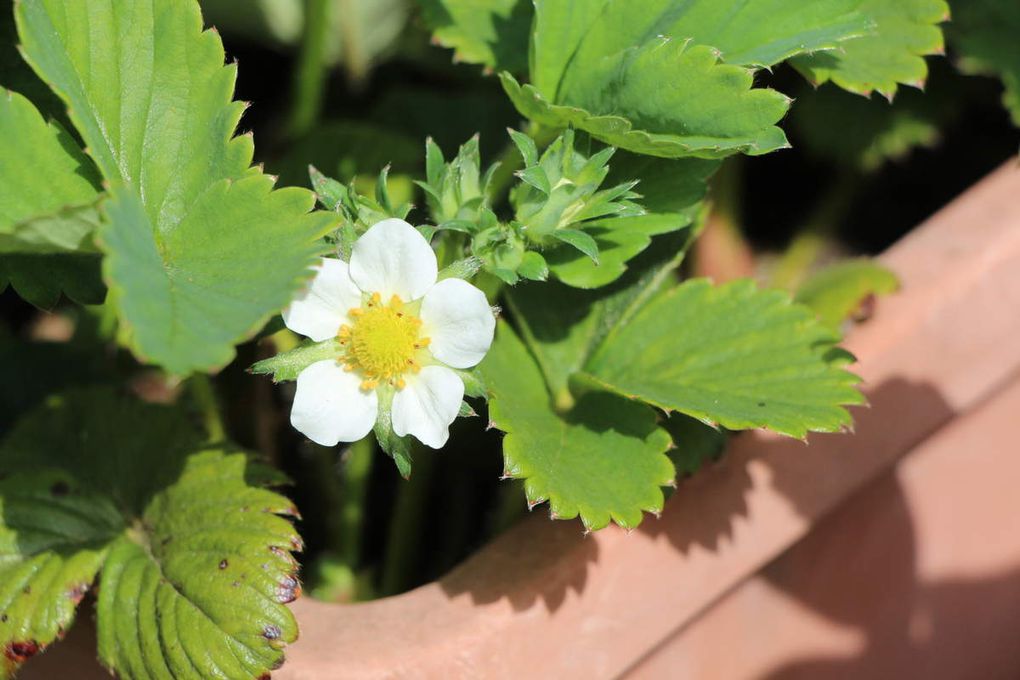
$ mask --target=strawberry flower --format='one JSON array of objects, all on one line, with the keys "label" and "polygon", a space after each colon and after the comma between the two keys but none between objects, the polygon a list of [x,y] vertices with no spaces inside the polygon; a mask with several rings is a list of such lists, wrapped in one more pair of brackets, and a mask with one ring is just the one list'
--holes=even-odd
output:
[{"label": "strawberry flower", "polygon": [[453,369],[470,369],[482,360],[494,339],[495,317],[483,292],[463,279],[450,278],[437,282],[438,268],[435,254],[422,234],[401,219],[387,219],[372,226],[354,243],[349,264],[337,259],[323,259],[308,287],[284,310],[283,319],[289,329],[319,342],[336,338],[340,350],[336,358],[312,363],[299,374],[290,423],[312,441],[325,446],[360,440],[372,430],[381,411],[389,410],[394,433],[400,437],[411,435],[432,448],[441,448],[449,437],[449,426],[457,416],[464,396],[464,382]]}]

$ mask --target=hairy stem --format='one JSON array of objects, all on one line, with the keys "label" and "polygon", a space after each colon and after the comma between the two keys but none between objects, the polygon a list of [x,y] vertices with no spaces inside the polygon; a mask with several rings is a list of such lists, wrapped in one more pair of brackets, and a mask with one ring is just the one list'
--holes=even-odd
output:
[{"label": "hairy stem", "polygon": [[226,439],[226,433],[218,403],[211,380],[206,374],[196,373],[187,380],[187,387],[192,399],[201,416],[206,430],[211,441],[222,441]]}]

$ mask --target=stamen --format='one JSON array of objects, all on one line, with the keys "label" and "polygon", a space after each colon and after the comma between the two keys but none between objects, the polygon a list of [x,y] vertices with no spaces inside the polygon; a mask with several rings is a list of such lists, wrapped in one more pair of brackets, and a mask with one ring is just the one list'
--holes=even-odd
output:
[{"label": "stamen", "polygon": [[401,389],[406,385],[401,376],[409,371],[417,373],[422,368],[414,359],[416,352],[429,345],[429,339],[418,337],[421,322],[415,315],[406,313],[403,301],[395,294],[383,305],[380,293],[372,293],[362,307],[351,309],[349,313],[351,324],[342,326],[337,333],[340,345],[344,348],[340,361],[344,364],[345,370],[357,370],[362,379],[361,388],[367,390],[376,389],[381,382]]}]

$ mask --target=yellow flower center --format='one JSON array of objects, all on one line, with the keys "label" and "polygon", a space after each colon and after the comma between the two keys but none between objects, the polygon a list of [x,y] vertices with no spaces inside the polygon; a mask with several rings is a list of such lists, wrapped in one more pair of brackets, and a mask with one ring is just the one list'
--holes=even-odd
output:
[{"label": "yellow flower center", "polygon": [[367,390],[376,388],[380,381],[386,381],[398,389],[405,387],[403,375],[408,372],[417,373],[422,368],[416,357],[418,350],[428,346],[430,339],[419,337],[421,320],[408,312],[399,297],[393,296],[388,304],[382,304],[380,295],[376,292],[363,307],[351,309],[348,313],[352,320],[352,325],[343,325],[338,332],[339,343],[347,350],[341,359],[346,370],[357,370],[363,377],[361,388]]}]

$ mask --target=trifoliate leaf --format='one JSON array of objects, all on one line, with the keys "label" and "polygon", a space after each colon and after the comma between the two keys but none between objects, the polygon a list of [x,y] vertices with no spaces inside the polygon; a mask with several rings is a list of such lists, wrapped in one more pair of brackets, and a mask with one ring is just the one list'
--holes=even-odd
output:
[{"label": "trifoliate leaf", "polygon": [[796,301],[809,307],[817,314],[820,321],[833,329],[838,329],[843,322],[852,316],[870,297],[891,294],[899,288],[899,280],[893,272],[871,260],[861,259],[839,263],[826,268],[815,274],[801,285],[795,296]]},{"label": "trifoliate leaf", "polygon": [[311,364],[328,359],[337,359],[346,353],[335,338],[320,342],[306,342],[295,349],[280,353],[270,358],[259,361],[250,367],[249,372],[260,375],[272,375],[274,382],[292,381],[297,379],[298,375]]},{"label": "trifoliate leaf", "polygon": [[37,72],[68,103],[70,116],[101,172],[114,189],[98,239],[105,256],[103,270],[119,315],[121,339],[140,356],[178,374],[221,367],[233,357],[233,344],[253,334],[273,312],[286,304],[308,274],[332,221],[327,215],[307,215],[314,196],[297,188],[270,193],[271,179],[250,168],[253,146],[249,136],[231,137],[245,105],[230,101],[237,67],[223,65],[224,53],[217,33],[201,30],[201,16],[195,0],[182,0],[158,7],[122,0],[105,3],[67,3],[60,0],[24,0],[17,5],[17,21],[25,57]]},{"label": "trifoliate leaf", "polygon": [[555,403],[564,406],[573,400],[569,387],[570,377],[580,370],[614,326],[627,323],[642,306],[664,289],[679,265],[690,242],[690,233],[677,233],[661,237],[659,247],[650,249],[641,255],[635,266],[613,284],[594,291],[577,289],[553,282],[540,285],[522,284],[507,292],[506,297],[523,338],[537,361]]},{"label": "trifoliate leaf", "polygon": [[[645,407],[602,393],[572,394],[569,383],[614,326],[625,324],[650,300],[661,293],[681,259],[688,241],[675,234],[662,237],[662,247],[645,252],[636,267],[615,283],[596,292],[575,289],[556,283],[517,286],[507,297],[528,349],[523,350],[517,337],[506,325],[500,328],[492,352],[479,368],[490,387],[490,415],[497,426],[512,433],[504,442],[507,475],[529,477],[525,489],[530,503],[552,498],[555,516],[571,517],[578,513],[591,529],[605,524],[611,515],[619,523],[637,523],[641,508],[656,511],[661,501],[661,486],[673,478],[663,463],[660,429],[651,434],[645,427],[652,412]],[[631,468],[616,456],[625,452],[641,463]],[[556,507],[571,510],[565,516]],[[585,453],[574,447],[590,447]]]},{"label": "trifoliate leaf", "polygon": [[479,369],[492,386],[489,411],[492,422],[507,434],[504,443],[505,475],[523,480],[529,505],[548,500],[552,516],[563,520],[579,516],[588,530],[600,529],[612,521],[627,528],[640,524],[643,512],[659,512],[664,501],[661,487],[671,484],[676,473],[665,452],[671,443],[668,434],[658,426],[652,409],[603,392],[586,395],[564,413],[554,412],[543,377],[527,349],[509,326],[501,322],[494,345]]},{"label": "trifoliate leaf", "polygon": [[100,660],[120,677],[257,677],[282,663],[281,646],[297,637],[294,619],[285,605],[300,593],[291,551],[301,548],[300,539],[282,515],[297,514],[291,502],[261,486],[281,481],[279,474],[250,460],[244,452],[205,446],[185,414],[173,408],[142,403],[107,390],[77,390],[55,398],[21,420],[0,445],[0,637],[9,661],[17,663],[47,645],[71,623],[75,607],[100,570],[102,585],[97,609]]},{"label": "trifoliate leaf", "polygon": [[841,49],[794,58],[792,64],[816,85],[830,80],[848,91],[866,95],[876,91],[891,99],[900,83],[922,88],[928,74],[924,56],[942,53],[944,44],[942,33],[938,25],[949,18],[949,8],[944,0],[864,0],[860,5],[860,12],[872,22],[873,30],[867,35],[840,44]]},{"label": "trifoliate leaf", "polygon": [[716,287],[705,279],[688,281],[644,306],[628,323],[615,326],[585,366],[580,382],[732,429],[764,428],[795,437],[804,437],[808,431],[836,431],[852,423],[845,405],[863,403],[863,396],[853,387],[859,379],[826,361],[825,353],[839,337],[816,320],[810,309],[793,303],[782,291],[758,291],[753,282],[743,280]]},{"label": "trifoliate leaf", "polygon": [[113,543],[101,573],[102,586],[97,605],[98,651],[103,663],[125,678],[166,677],[258,677],[282,663],[284,646],[297,638],[297,625],[292,613],[283,605],[295,599],[300,591],[295,575],[297,566],[290,552],[301,545],[290,523],[277,515],[294,513],[292,504],[281,496],[247,485],[250,463],[245,454],[210,450],[190,454],[176,480],[150,498],[141,520]]},{"label": "trifoliate leaf", "polygon": [[966,73],[995,75],[1002,79],[1005,89],[1003,100],[1006,107],[1010,112],[1015,125],[1020,126],[1020,41],[1016,40],[1020,32],[1020,5],[1010,0],[958,0],[951,3],[953,19],[947,26],[946,31],[952,45],[959,53],[959,65]]},{"label": "trifoliate leaf", "polygon": [[528,66],[527,53],[533,10],[529,0],[421,0],[424,19],[433,33],[435,41],[445,47],[454,49],[454,60],[481,65],[494,70],[505,70],[514,73],[525,72]]},{"label": "trifoliate leaf", "polygon": [[0,137],[5,140],[0,149],[0,289],[10,281],[22,297],[42,308],[53,307],[63,290],[76,299],[93,303],[101,301],[104,291],[99,275],[99,257],[91,241],[98,219],[93,205],[99,200],[99,177],[92,162],[84,155],[72,137],[56,123],[47,123],[32,104],[18,93],[0,90]]},{"label": "trifoliate leaf", "polygon": [[582,0],[536,0],[536,15],[532,41],[531,85],[521,85],[509,74],[502,75],[505,90],[523,115],[552,127],[575,126],[612,145],[645,154],[666,157],[721,157],[739,152],[759,155],[788,145],[776,123],[786,113],[788,98],[769,89],[753,89],[752,67],[770,65],[794,55],[832,48],[868,29],[865,19],[855,12],[855,0],[823,0],[806,6],[773,0],[739,2],[648,0],[624,3]]}]

